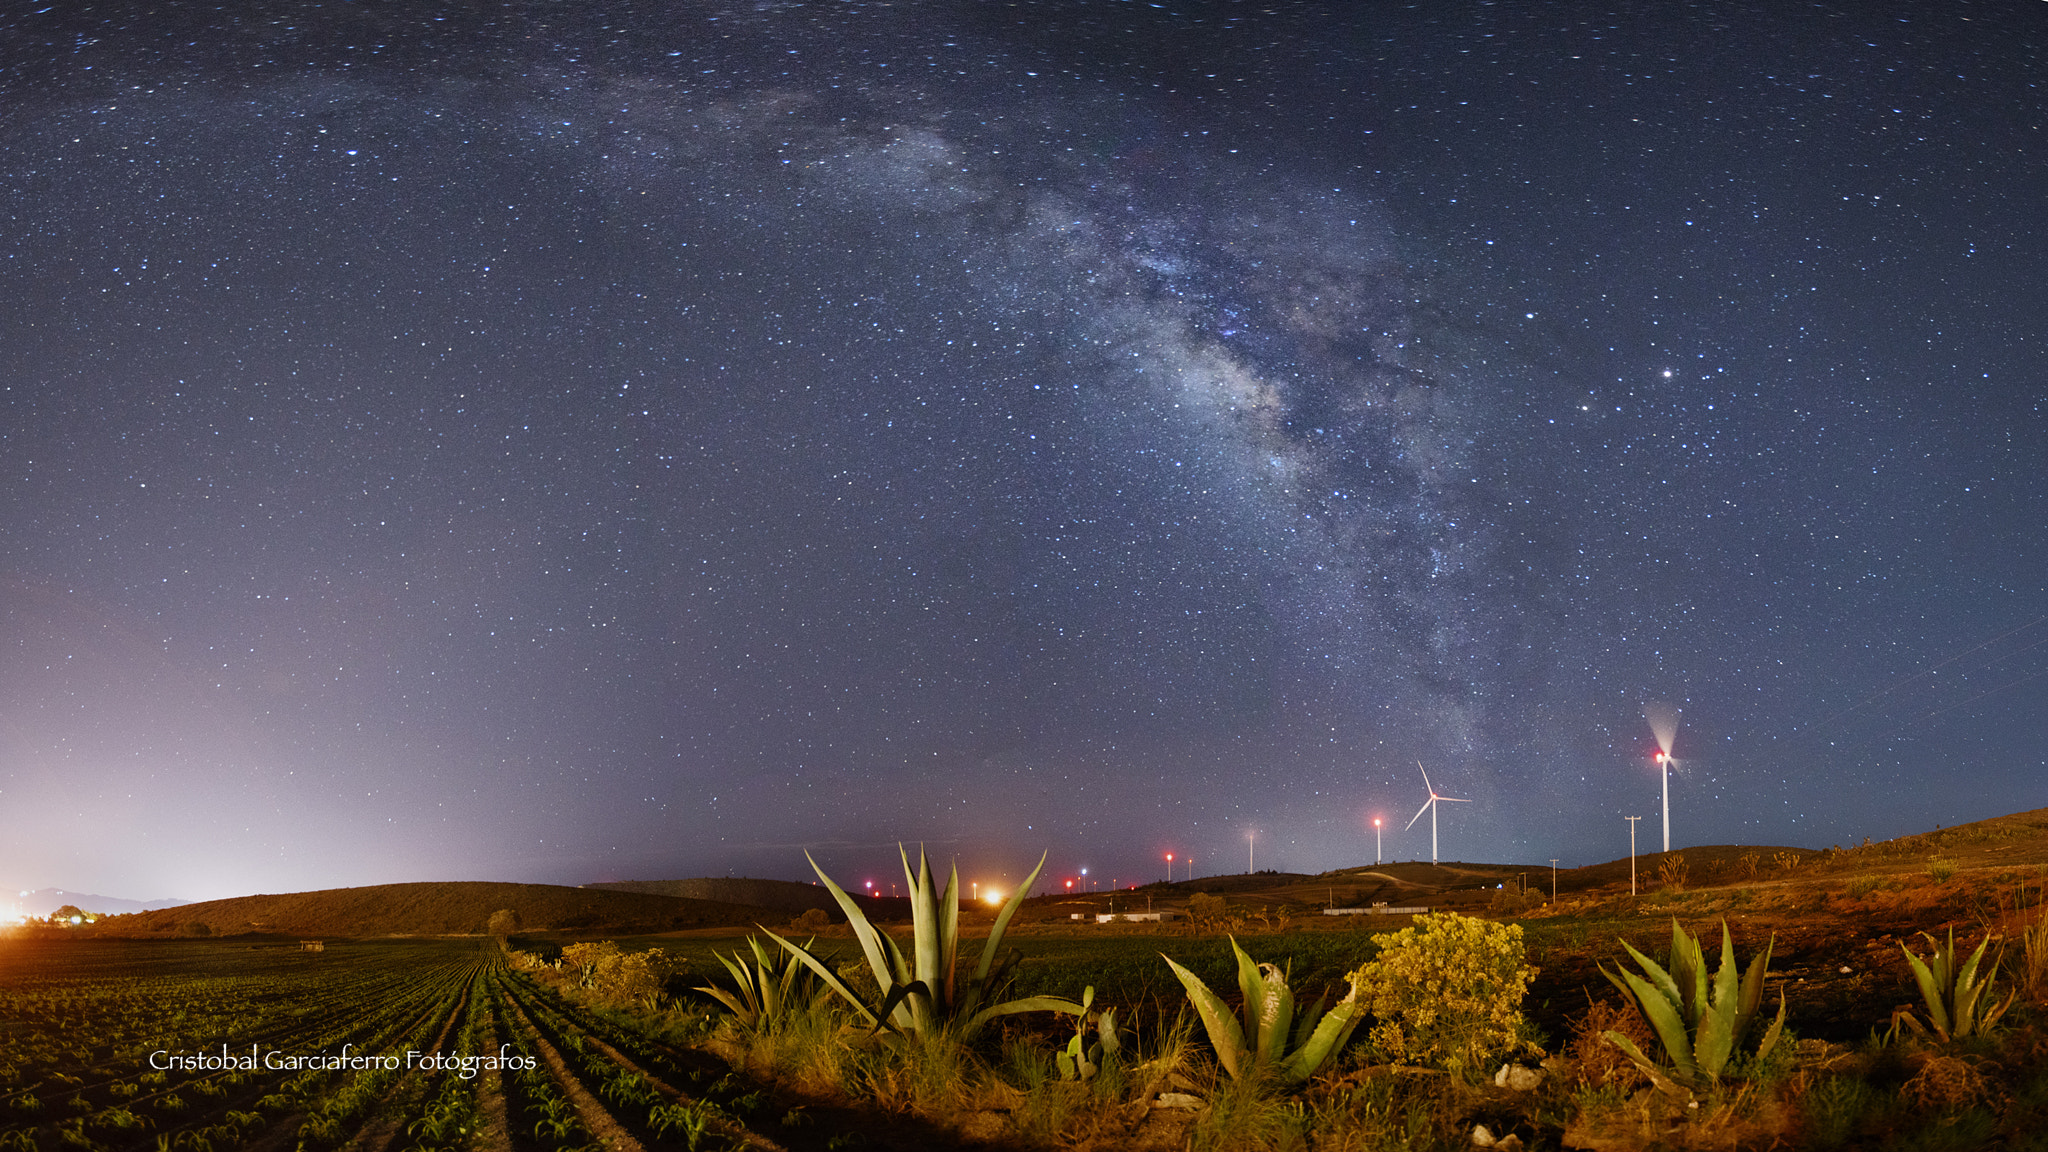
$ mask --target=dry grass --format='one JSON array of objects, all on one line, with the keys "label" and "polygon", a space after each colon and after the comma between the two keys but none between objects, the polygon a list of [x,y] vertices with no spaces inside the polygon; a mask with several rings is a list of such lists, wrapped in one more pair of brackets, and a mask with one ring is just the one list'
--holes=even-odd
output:
[{"label": "dry grass", "polygon": [[1654,1036],[1636,1005],[1615,1000],[1593,1000],[1589,992],[1587,1012],[1572,1024],[1572,1038],[1568,1052],[1581,1080],[1589,1086],[1628,1089],[1647,1084],[1648,1077],[1614,1045],[1602,1035],[1608,1031],[1618,1032],[1632,1041],[1641,1052],[1654,1051]]},{"label": "dry grass", "polygon": [[1984,1069],[1985,1061],[1976,1057],[1941,1054],[1930,1054],[1924,1057],[1919,1070],[1901,1089],[1902,1096],[1919,1108],[1931,1112],[1947,1112],[1987,1102],[1995,1096],[1993,1086]]}]

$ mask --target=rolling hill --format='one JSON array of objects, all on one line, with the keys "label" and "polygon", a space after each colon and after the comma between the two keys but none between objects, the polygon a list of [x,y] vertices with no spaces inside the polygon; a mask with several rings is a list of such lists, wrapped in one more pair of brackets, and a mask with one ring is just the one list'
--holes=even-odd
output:
[{"label": "rolling hill", "polygon": [[211,935],[263,932],[310,936],[423,935],[482,933],[493,912],[508,908],[519,913],[524,930],[622,934],[647,933],[702,927],[746,927],[762,921],[778,923],[788,916],[776,910],[714,901],[576,887],[488,882],[423,882],[237,897],[109,918],[97,926],[100,934],[126,935],[191,933],[193,925],[204,925]]}]

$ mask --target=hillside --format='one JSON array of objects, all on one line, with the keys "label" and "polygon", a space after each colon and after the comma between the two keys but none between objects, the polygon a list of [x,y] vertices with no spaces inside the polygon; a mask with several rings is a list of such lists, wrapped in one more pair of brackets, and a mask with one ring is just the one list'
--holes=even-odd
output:
[{"label": "hillside", "polygon": [[628,934],[701,927],[747,927],[765,919],[772,924],[788,917],[773,910],[712,901],[561,886],[484,882],[427,882],[236,897],[111,918],[100,923],[99,933],[117,935],[190,933],[190,925],[202,924],[214,935],[267,932],[306,936],[419,935],[482,933],[493,912],[507,908],[519,913],[524,930]]},{"label": "hillside", "polygon": [[[706,877],[680,880],[601,882],[584,885],[590,888],[710,901],[773,909],[795,915],[814,908],[828,911],[836,921],[843,918],[830,892],[821,884],[771,879],[724,877]],[[872,916],[888,918],[907,914],[907,901],[900,898],[854,896],[855,901]]]}]

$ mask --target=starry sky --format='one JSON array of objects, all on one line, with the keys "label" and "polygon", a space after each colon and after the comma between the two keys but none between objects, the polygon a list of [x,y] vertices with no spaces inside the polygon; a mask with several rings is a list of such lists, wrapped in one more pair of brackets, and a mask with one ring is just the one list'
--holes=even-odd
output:
[{"label": "starry sky", "polygon": [[727,874],[808,878],[805,849],[842,879],[888,878],[897,842],[924,843],[992,886],[1049,852],[1049,876],[1157,880],[1170,850],[1198,874],[1367,864],[1379,815],[1389,858],[1429,857],[1419,760],[1443,794],[1444,859],[1591,863],[1657,844],[1659,785],[1646,703],[1679,709],[1673,843],[1847,844],[2048,805],[2048,98],[2040,3],[1692,4],[968,2],[293,2],[16,5],[0,17],[0,886],[188,899],[428,878],[580,882]]}]

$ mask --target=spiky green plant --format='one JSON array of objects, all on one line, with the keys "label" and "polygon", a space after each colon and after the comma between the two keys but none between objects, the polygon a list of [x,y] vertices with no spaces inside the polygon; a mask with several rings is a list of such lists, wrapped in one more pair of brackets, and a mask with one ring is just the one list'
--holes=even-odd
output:
[{"label": "spiky green plant", "polygon": [[1255,962],[1232,938],[1230,943],[1237,960],[1239,986],[1243,999],[1240,1018],[1194,973],[1166,956],[1166,961],[1185,988],[1204,1025],[1220,1066],[1235,1081],[1273,1080],[1285,1085],[1305,1081],[1342,1047],[1362,1019],[1358,973],[1351,973],[1351,988],[1342,1001],[1325,1012],[1326,995],[1299,1015],[1285,973],[1275,965]]},{"label": "spiky green plant", "polygon": [[873,1002],[848,985],[825,959],[771,931],[771,938],[819,977],[827,988],[844,1000],[871,1029],[926,1036],[950,1033],[964,1042],[991,1019],[1035,1010],[1082,1014],[1082,1006],[1064,998],[1039,996],[1006,1001],[996,1000],[1013,977],[1019,955],[1002,952],[1003,935],[1044,865],[1044,856],[1001,909],[989,933],[972,976],[959,980],[957,969],[960,887],[955,865],[943,890],[938,889],[924,849],[914,875],[905,850],[899,846],[909,890],[913,924],[912,950],[907,957],[898,943],[875,927],[855,901],[806,854],[818,876],[844,912],[881,992]]},{"label": "spiky green plant", "polygon": [[[751,964],[736,951],[730,956],[713,953],[735,981],[735,990],[703,985],[693,989],[711,996],[729,1009],[738,1025],[752,1032],[780,1025],[790,1012],[809,1006],[823,993],[809,969],[788,952],[765,945],[759,938],[751,935],[746,939],[753,956]],[[808,951],[816,941],[814,937],[801,946]]]},{"label": "spiky green plant", "polygon": [[[1952,927],[1945,944],[1923,931],[1933,951],[1925,962],[1901,942],[1901,947],[1912,968],[1934,1035],[1943,1043],[1989,1032],[2014,1002],[2016,990],[1994,1006],[1992,989],[1998,964],[1996,958],[1981,982],[1977,978],[1977,968],[1991,939],[1988,934],[1964,964],[1958,969]],[[1930,1030],[1908,1011],[1901,1011],[1895,1019],[1924,1037]]]},{"label": "spiky green plant", "polygon": [[[1700,1088],[1714,1085],[1737,1053],[1760,1008],[1771,943],[1756,956],[1739,979],[1730,934],[1724,920],[1720,966],[1710,980],[1700,940],[1685,932],[1674,917],[1669,972],[1623,941],[1623,946],[1643,970],[1642,976],[1624,969],[1617,974],[1601,968],[1602,974],[1638,1004],[1672,1064],[1664,1069],[1646,1057],[1629,1038],[1614,1030],[1602,1034],[1662,1087]],[[1781,992],[1779,1013],[1760,1043],[1754,1058],[1760,1060],[1770,1053],[1780,1037],[1785,1015],[1785,1002]]]}]

